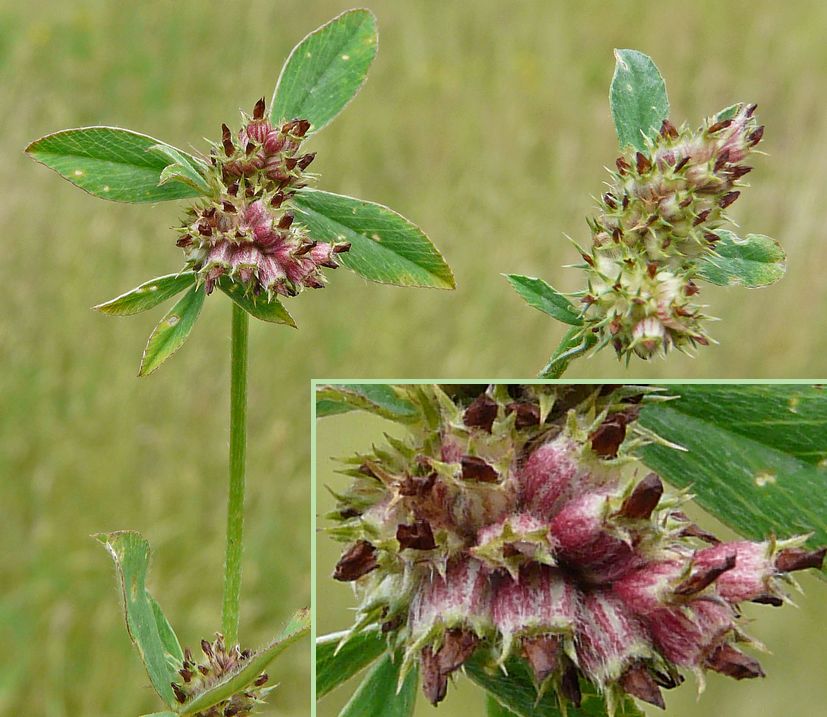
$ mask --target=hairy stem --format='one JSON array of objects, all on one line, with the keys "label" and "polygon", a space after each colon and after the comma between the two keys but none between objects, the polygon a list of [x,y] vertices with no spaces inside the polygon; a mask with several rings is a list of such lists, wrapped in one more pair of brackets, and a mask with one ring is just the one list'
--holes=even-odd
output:
[{"label": "hairy stem", "polygon": [[224,590],[222,620],[223,631],[227,644],[232,645],[238,643],[239,612],[241,583],[245,480],[247,397],[248,314],[234,303],[232,309],[230,441],[229,458],[229,492],[228,501]]}]

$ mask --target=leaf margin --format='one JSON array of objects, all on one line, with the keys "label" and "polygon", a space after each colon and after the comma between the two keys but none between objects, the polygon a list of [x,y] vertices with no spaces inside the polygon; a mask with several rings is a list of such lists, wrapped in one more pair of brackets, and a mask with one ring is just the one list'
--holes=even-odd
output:
[{"label": "leaf margin", "polygon": [[[522,299],[532,307],[563,323],[573,326],[582,326],[583,322],[582,315],[566,297],[547,282],[541,278],[518,274],[502,274]],[[534,286],[540,287],[535,291]]]},{"label": "leaf margin", "polygon": [[[375,662],[387,649],[386,641],[378,629],[366,629],[353,636],[348,630],[316,637],[315,647],[316,679],[315,689],[317,701],[321,699]],[[353,658],[354,652],[364,654],[360,661]],[[339,668],[342,662],[346,665],[346,669]],[[327,677],[328,674],[333,674],[334,678]]]},{"label": "leaf margin", "polygon": [[[154,689],[160,698],[171,708],[178,704],[170,685],[175,675],[166,658],[164,643],[158,628],[158,614],[163,615],[157,602],[146,588],[145,581],[149,573],[151,550],[148,540],[137,531],[124,530],[99,533],[91,536],[104,546],[115,564],[123,615],[129,636],[137,650]],[[130,622],[130,612],[127,605],[127,597],[126,575],[123,569],[123,563],[112,539],[126,539],[137,540],[145,551],[146,561],[142,574],[144,583],[144,596],[147,601],[147,607],[151,613],[158,641],[154,647],[161,650],[162,658],[155,668],[165,667],[164,675],[158,675],[148,662],[144,652],[147,647],[133,632],[134,627]],[[172,631],[170,623],[164,616],[165,625]]]},{"label": "leaf margin", "polygon": [[[696,271],[699,278],[718,286],[741,286],[748,289],[761,288],[773,285],[782,279],[786,273],[787,265],[787,255],[779,241],[763,234],[749,233],[743,238],[728,229],[718,229],[713,232],[720,237],[720,241],[715,244],[713,252],[701,258],[696,265]],[[753,270],[752,276],[744,267],[745,263],[763,265],[764,279],[755,278],[761,272]],[[758,261],[744,256],[750,252],[762,251],[769,257],[769,261]]]},{"label": "leaf margin", "polygon": [[[456,288],[456,283],[452,269],[428,236],[419,226],[398,212],[380,203],[317,189],[304,188],[299,190],[291,200],[296,218],[305,225],[312,238],[318,230],[317,240],[329,241],[341,238],[350,239],[352,245],[350,251],[337,255],[342,265],[366,279],[375,283],[412,288],[431,288],[451,290]],[[341,223],[318,210],[301,203],[315,196],[339,201],[344,205],[351,205],[351,212],[355,214],[357,210],[356,205],[386,214],[391,221],[397,222],[413,233],[434,260],[436,269],[429,269],[406,257],[402,257],[404,263],[412,264],[418,270],[433,278],[426,283],[413,278],[404,281],[381,278],[376,272],[363,270],[358,264],[362,260],[361,241],[369,242],[366,247],[373,244],[382,245],[379,241],[367,234],[367,230],[358,230]],[[347,231],[322,231],[317,228],[319,220],[315,217],[321,217],[330,224],[342,227]],[[316,228],[311,225],[314,221],[318,222]],[[353,246],[358,247],[354,253]],[[398,257],[398,252],[392,252]],[[435,273],[437,268],[441,273]],[[358,238],[355,243],[351,240]]]}]

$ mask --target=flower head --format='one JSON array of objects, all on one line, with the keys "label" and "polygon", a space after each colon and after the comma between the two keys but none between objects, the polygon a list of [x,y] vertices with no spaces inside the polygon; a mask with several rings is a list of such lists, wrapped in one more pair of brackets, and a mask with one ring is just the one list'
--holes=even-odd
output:
[{"label": "flower head", "polygon": [[743,164],[764,136],[755,116],[756,105],[738,105],[726,119],[711,118],[699,130],[677,129],[665,119],[658,135],[646,139],[646,151],[630,149],[618,158],[607,190],[600,199],[597,215],[588,221],[592,242],[589,250],[581,250],[587,279],[583,332],[597,334],[602,344],[611,343],[619,356],[637,355],[646,359],[672,349],[684,350],[710,341],[704,327],[705,316],[693,297],[697,295],[698,260],[714,256],[716,243],[721,239],[715,232],[727,222],[726,210],[739,198],[743,178],[753,167]]},{"label": "flower head", "polygon": [[661,689],[678,686],[686,669],[701,678],[707,669],[739,679],[764,676],[759,663],[734,645],[750,643],[739,621],[739,604],[746,601],[780,605],[785,598],[782,587],[790,571],[822,565],[826,550],[805,551],[802,540],[724,543],[693,525],[679,509],[688,496],[669,495],[657,474],[632,471],[637,461],[632,451],[653,436],[637,429],[639,402],[656,399],[649,389],[546,386],[493,386],[477,395],[419,386],[407,395],[422,411],[407,440],[398,440],[349,461],[353,484],[339,499],[332,534],[347,544],[333,577],[354,583],[360,600],[354,632],[379,624],[392,649],[403,650],[405,670],[418,661],[425,695],[435,704],[445,697],[450,676],[480,647],[492,650],[500,666],[511,658],[524,659],[531,668],[538,691],[555,690],[562,702],[580,703],[579,677],[589,679],[605,696],[610,709],[626,694],[663,707]]},{"label": "flower head", "polygon": [[222,276],[241,284],[250,292],[293,296],[306,287],[322,288],[326,282],[321,267],[337,268],[336,255],[351,248],[347,242],[328,243],[311,240],[289,209],[289,200],[297,190],[307,185],[310,177],[305,173],[316,153],[303,153],[301,147],[311,123],[299,118],[274,127],[266,115],[263,97],[256,105],[252,117],[245,116],[243,128],[234,136],[226,124],[222,126],[222,139],[210,156],[210,183],[214,190],[211,198],[201,200],[189,209],[177,243],[184,251],[188,267],[195,269],[209,294]]},{"label": "flower head", "polygon": [[[217,632],[215,641],[201,640],[203,660],[197,661],[189,649],[185,650],[184,661],[178,672],[181,681],[171,684],[175,697],[180,704],[184,704],[213,686],[237,673],[251,657],[251,653],[246,650],[242,651],[239,646],[228,648],[225,644],[223,635]],[[256,707],[272,688],[265,688],[268,678],[267,673],[261,673],[252,683],[240,691],[202,711],[195,713],[193,717],[245,717],[252,714]]]}]

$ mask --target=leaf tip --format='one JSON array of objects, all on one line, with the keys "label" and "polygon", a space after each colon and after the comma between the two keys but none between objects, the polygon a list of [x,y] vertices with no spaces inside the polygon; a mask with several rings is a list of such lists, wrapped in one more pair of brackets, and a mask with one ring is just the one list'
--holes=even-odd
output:
[{"label": "leaf tip", "polygon": [[370,9],[366,7],[360,7],[344,11],[341,15],[346,15],[350,14],[357,15],[361,15],[367,18],[373,25],[377,25],[378,21],[376,16],[374,12]]},{"label": "leaf tip", "polygon": [[528,277],[524,275],[517,274],[511,273],[502,273],[501,276],[505,277],[507,281],[513,285],[518,282],[522,279],[526,279],[537,278],[535,277]]},{"label": "leaf tip", "polygon": [[145,351],[142,358],[137,375],[138,378],[143,378],[153,373],[163,362],[154,364],[148,359]]}]

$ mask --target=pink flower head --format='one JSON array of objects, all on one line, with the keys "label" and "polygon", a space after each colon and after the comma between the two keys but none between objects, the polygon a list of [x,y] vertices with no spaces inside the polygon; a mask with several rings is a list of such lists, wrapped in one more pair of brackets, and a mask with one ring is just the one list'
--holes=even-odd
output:
[{"label": "pink flower head", "polygon": [[348,242],[320,243],[310,239],[290,208],[290,199],[306,185],[309,177],[304,173],[316,154],[301,154],[300,149],[310,124],[305,120],[293,120],[274,127],[264,115],[264,103],[261,99],[235,139],[226,124],[222,126],[222,141],[210,158],[215,196],[192,207],[180,230],[181,236],[177,243],[184,251],[188,263],[205,283],[207,293],[211,293],[216,283],[223,280],[242,284],[247,292],[293,296],[304,288],[321,288],[326,284],[321,268],[335,268],[339,265],[335,255],[350,250]]},{"label": "pink flower head", "polygon": [[779,583],[790,571],[821,566],[826,551],[802,549],[803,541],[719,543],[673,507],[680,501],[667,495],[658,475],[630,476],[621,467],[628,460],[627,435],[636,433],[637,403],[625,404],[610,392],[596,392],[555,415],[547,407],[566,395],[549,386],[517,399],[494,387],[473,398],[449,396],[438,387],[417,387],[407,395],[423,416],[407,440],[393,439],[390,445],[358,459],[352,487],[339,499],[337,536],[348,544],[333,577],[354,583],[361,602],[356,630],[378,622],[391,644],[405,652],[404,666],[419,662],[424,692],[433,704],[445,698],[449,678],[477,650],[488,650],[505,670],[512,659],[526,660],[539,692],[553,688],[562,700],[579,706],[581,677],[592,681],[611,705],[627,694],[663,708],[661,689],[677,687],[685,669],[701,677],[706,669],[738,679],[763,676],[760,664],[733,645],[747,641],[739,625],[739,603],[746,600],[779,604]]}]

